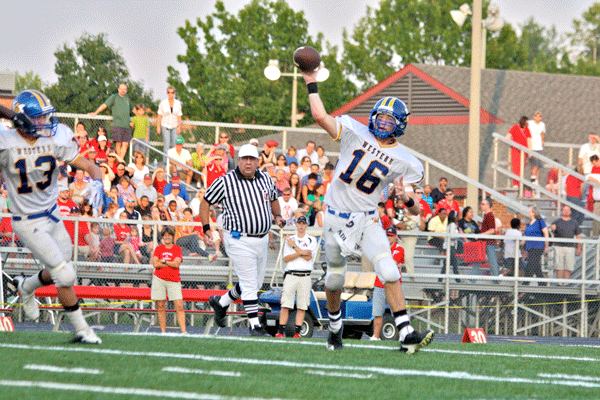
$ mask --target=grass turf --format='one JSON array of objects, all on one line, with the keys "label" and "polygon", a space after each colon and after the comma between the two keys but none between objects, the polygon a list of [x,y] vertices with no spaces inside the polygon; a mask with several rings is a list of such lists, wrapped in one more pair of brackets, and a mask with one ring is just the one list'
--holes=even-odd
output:
[{"label": "grass turf", "polygon": [[[376,399],[541,398],[598,398],[600,391],[600,347],[535,346],[515,344],[490,344],[434,343],[418,354],[408,355],[398,352],[396,343],[346,340],[343,351],[333,352],[325,350],[323,339],[259,339],[228,337],[126,335],[109,334],[101,335],[104,342],[101,346],[95,346],[67,343],[73,335],[64,333],[13,332],[0,334],[0,356],[4,362],[0,374],[0,398],[76,398],[95,399],[182,398],[214,399],[241,398],[328,399]],[[25,365],[96,369],[104,371],[99,375],[24,369]],[[169,372],[176,367],[180,372]]]}]

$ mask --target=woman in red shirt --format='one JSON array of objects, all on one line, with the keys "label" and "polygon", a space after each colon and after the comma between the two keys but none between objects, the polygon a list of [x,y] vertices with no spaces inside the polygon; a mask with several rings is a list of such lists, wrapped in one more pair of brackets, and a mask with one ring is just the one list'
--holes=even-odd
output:
[{"label": "woman in red shirt", "polygon": [[186,334],[185,316],[179,268],[182,261],[182,249],[173,243],[175,232],[171,227],[165,227],[161,234],[163,244],[158,246],[155,250],[151,262],[155,269],[152,280],[151,295],[151,299],[157,303],[159,325],[162,333],[166,333],[166,307],[167,293],[169,300],[173,302],[176,312],[178,323],[182,333]]},{"label": "woman in red shirt", "polygon": [[153,182],[153,186],[156,190],[158,194],[164,194],[164,187],[167,185],[168,181],[164,179],[165,172],[164,168],[160,167],[157,167],[154,172],[152,182]]},{"label": "woman in red shirt", "polygon": [[128,264],[132,263],[137,264],[141,263],[133,247],[130,242],[131,234],[131,228],[125,221],[129,221],[125,212],[121,212],[119,218],[122,222],[114,225],[115,239],[116,237],[115,246],[115,253],[118,252],[123,258],[123,263]]},{"label": "woman in red shirt", "polygon": [[[531,136],[527,124],[528,119],[526,116],[522,116],[519,121],[519,123],[514,125],[509,131],[506,137],[508,140],[512,140],[516,143],[528,148],[531,148],[530,142]],[[512,146],[511,151],[511,160],[513,173],[520,176],[521,172],[520,168],[521,162],[521,155],[523,155],[523,164],[524,166],[528,156],[520,150]],[[513,179],[513,187],[519,187],[519,181]]]}]

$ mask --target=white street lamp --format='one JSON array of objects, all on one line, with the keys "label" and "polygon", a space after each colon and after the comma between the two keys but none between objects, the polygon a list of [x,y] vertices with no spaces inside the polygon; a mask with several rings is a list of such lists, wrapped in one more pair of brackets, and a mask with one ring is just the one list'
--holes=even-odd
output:
[{"label": "white street lamp", "polygon": [[[280,73],[278,60],[269,60],[268,65],[264,70],[264,74],[266,78],[273,81],[277,80],[282,76],[289,76],[293,78],[292,89],[292,101],[291,124],[292,128],[296,127],[298,117],[297,116],[297,78],[302,77],[302,76],[298,71],[296,66],[294,66],[293,73]],[[317,74],[317,81],[322,82],[329,78],[329,71],[324,67],[324,63],[321,61],[320,69]]]},{"label": "white street lamp", "polygon": [[[468,4],[463,4],[459,10],[452,10],[450,13],[454,21],[461,27],[464,23],[468,15],[472,15],[473,20],[471,62],[470,95],[468,147],[468,177],[475,181],[479,182],[480,146],[480,123],[481,69],[485,68],[486,46],[486,29],[494,31],[500,30],[504,26],[504,21],[498,16],[499,12],[499,8],[492,4],[488,9],[488,18],[482,22],[482,0],[473,0],[473,13],[470,9]],[[478,211],[478,190],[476,186],[469,184],[467,186],[467,194],[466,205]],[[477,28],[481,25],[481,29]]]}]

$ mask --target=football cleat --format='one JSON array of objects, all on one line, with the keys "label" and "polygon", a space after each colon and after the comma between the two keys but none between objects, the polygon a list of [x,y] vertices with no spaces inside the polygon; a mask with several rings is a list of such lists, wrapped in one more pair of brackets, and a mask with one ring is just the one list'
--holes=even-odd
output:
[{"label": "football cleat", "polygon": [[302,336],[298,333],[294,333],[296,334],[292,337],[295,338],[302,338]]},{"label": "football cleat", "polygon": [[214,295],[209,298],[209,303],[211,307],[212,307],[214,311],[214,315],[216,324],[220,327],[226,327],[226,315],[228,307],[224,307],[220,305],[219,301],[222,296]]},{"label": "football cleat", "polygon": [[23,305],[23,309],[26,317],[32,320],[37,320],[40,315],[38,304],[35,298],[35,292],[28,292],[23,289],[24,276],[20,276],[13,278],[17,283],[18,290],[20,294]]},{"label": "football cleat", "polygon": [[343,347],[342,339],[343,333],[343,326],[339,331],[335,333],[331,331],[329,331],[329,335],[328,337],[326,346],[328,350],[341,350]]},{"label": "football cleat", "polygon": [[257,326],[259,327],[251,328],[249,329],[250,333],[250,336],[255,337],[267,336],[271,336],[270,334],[266,332],[264,328],[261,326]]},{"label": "football cleat", "polygon": [[428,330],[423,333],[421,333],[414,331],[407,335],[401,343],[400,351],[408,354],[412,354],[418,352],[421,348],[426,346],[430,344],[433,340],[435,334],[432,330]]},{"label": "football cleat", "polygon": [[286,336],[282,333],[278,332],[275,336],[277,338],[283,338]]},{"label": "football cleat", "polygon": [[73,342],[77,343],[94,344],[102,344],[102,340],[96,335],[92,328],[88,327],[87,329],[80,331],[76,332]]}]

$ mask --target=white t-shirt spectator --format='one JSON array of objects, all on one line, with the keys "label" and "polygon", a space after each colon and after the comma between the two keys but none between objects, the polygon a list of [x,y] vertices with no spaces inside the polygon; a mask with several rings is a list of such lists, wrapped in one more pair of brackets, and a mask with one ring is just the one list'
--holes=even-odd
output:
[{"label": "white t-shirt spectator", "polygon": [[593,155],[598,155],[600,158],[600,143],[595,143],[593,144],[588,142],[581,146],[579,154],[577,158],[582,159],[582,166],[584,174],[590,174],[592,169],[592,164],[589,158]]},{"label": "white t-shirt spectator", "polygon": [[182,105],[180,101],[175,99],[172,110],[169,104],[168,99],[164,99],[159,103],[158,112],[159,115],[162,115],[161,125],[168,129],[172,129],[177,128],[178,124],[178,117],[182,115]]},{"label": "white t-shirt spectator", "polygon": [[543,150],[543,143],[542,134],[545,135],[546,131],[545,122],[540,121],[537,125],[534,120],[528,120],[528,126],[531,136],[531,149],[537,151]]},{"label": "white t-shirt spectator", "polygon": [[306,149],[302,149],[298,150],[296,155],[296,159],[300,162],[304,156],[308,156],[311,160],[311,164],[319,164],[319,157],[317,151],[315,150],[310,154],[308,154]]},{"label": "white t-shirt spectator", "polygon": [[286,202],[281,195],[278,200],[280,207],[282,218],[286,221],[286,225],[292,226],[295,225],[294,211],[298,208],[298,202],[294,197],[290,196],[290,199]]},{"label": "white t-shirt spectator", "polygon": [[[515,253],[517,258],[521,258],[520,249],[515,250],[516,240],[504,239],[504,259],[511,258],[515,258]],[[522,237],[522,233],[520,230],[512,228],[506,231],[505,236],[508,236],[518,238]],[[522,242],[519,243],[522,244]],[[517,251],[517,253],[514,252]]]},{"label": "white t-shirt spectator", "polygon": [[[181,153],[177,153],[177,152],[176,148],[172,148],[168,150],[167,155],[178,161],[182,166],[186,166],[188,161],[192,160],[191,154],[190,153],[187,149],[183,148],[181,149]],[[167,164],[170,164],[171,160],[168,160]],[[181,166],[177,165],[177,168],[181,168]]]},{"label": "white t-shirt spectator", "polygon": [[145,164],[141,170],[138,170],[135,164],[131,162],[128,166],[129,168],[133,168],[134,172],[134,173],[131,179],[132,182],[136,188],[143,184],[143,180],[145,175],[150,173],[149,169]]}]

